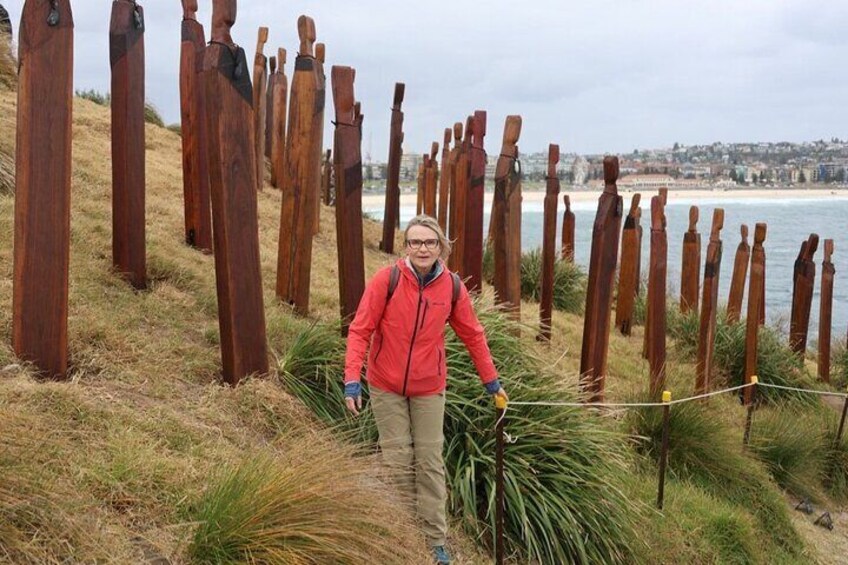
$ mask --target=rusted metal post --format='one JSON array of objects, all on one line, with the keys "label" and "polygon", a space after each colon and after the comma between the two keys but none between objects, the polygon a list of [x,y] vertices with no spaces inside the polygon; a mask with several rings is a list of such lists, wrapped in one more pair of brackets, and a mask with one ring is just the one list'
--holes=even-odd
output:
[{"label": "rusted metal post", "polygon": [[285,71],[285,64],[287,60],[287,53],[285,49],[279,47],[277,58],[277,68],[269,80],[270,104],[268,113],[271,117],[269,131],[270,142],[271,184],[276,188],[282,188],[285,172],[286,134],[287,121],[288,81]]},{"label": "rusted metal post", "polygon": [[521,179],[517,144],[521,131],[522,121],[520,116],[513,115],[506,117],[501,153],[496,165],[495,184],[495,211],[492,218],[495,230],[493,243],[495,275],[494,283],[497,303],[505,304],[515,319],[520,319],[520,311],[521,215]]},{"label": "rusted metal post", "polygon": [[233,43],[230,31],[236,19],[236,0],[214,0],[213,7],[211,41],[204,54],[203,70],[207,107],[207,125],[209,134],[209,155],[218,310],[224,380],[234,385],[249,374],[264,374],[268,372],[266,332],[260,264],[255,169],[252,165],[255,157],[255,147],[252,132],[252,89],[245,51]]},{"label": "rusted metal post", "polygon": [[665,386],[666,374],[665,366],[666,360],[666,291],[667,269],[667,245],[666,222],[662,197],[654,196],[651,201],[651,242],[649,267],[648,300],[651,313],[650,326],[650,340],[648,344],[648,357],[650,369],[650,393],[652,399],[658,397]]},{"label": "rusted metal post", "polygon": [[570,197],[564,194],[563,198],[565,209],[563,215],[562,237],[561,250],[562,260],[573,263],[574,262],[575,240],[575,216],[571,209]]},{"label": "rusted metal post", "polygon": [[463,222],[464,234],[463,259],[463,273],[467,279],[468,292],[477,293],[482,290],[483,230],[485,187],[486,155],[484,147],[484,139],[487,128],[487,112],[477,110],[470,121],[471,129],[470,134],[471,138],[469,149],[469,178],[468,191],[466,199],[466,211]]},{"label": "rusted metal post", "polygon": [[544,203],[544,216],[542,254],[542,264],[540,302],[540,329],[537,340],[549,342],[551,337],[551,328],[554,285],[554,271],[556,239],[557,209],[560,187],[560,183],[557,173],[556,166],[560,158],[559,145],[549,144],[546,183],[546,193]]},{"label": "rusted metal post", "polygon": [[340,303],[343,335],[347,335],[348,328],[364,290],[365,283],[362,220],[362,204],[361,115],[357,117],[354,106],[354,72],[350,67],[332,66],[332,87],[335,111],[334,162],[336,186],[336,203],[335,207],[338,251]]},{"label": "rusted metal post", "polygon": [[504,515],[505,511],[504,492],[504,438],[505,416],[507,408],[507,401],[501,396],[495,396],[496,410],[496,458],[495,531],[496,542],[495,543],[495,564],[502,565],[504,561]]},{"label": "rusted metal post", "polygon": [[449,166],[450,156],[451,128],[445,128],[444,135],[441,158],[440,176],[439,177],[438,215],[437,219],[443,231],[447,234],[448,226],[448,208],[449,200],[450,170]]},{"label": "rusted metal post", "polygon": [[740,319],[748,266],[750,259],[750,247],[748,243],[748,226],[742,223],[741,228],[741,241],[737,249],[735,257],[727,308],[727,323],[735,323]]},{"label": "rusted metal post", "polygon": [[802,359],[806,352],[806,348],[812,299],[814,291],[815,271],[815,263],[813,258],[818,246],[819,236],[813,232],[802,245],[794,266],[793,295],[790,326],[790,346]]},{"label": "rusted metal post", "polygon": [[723,227],[724,217],[724,210],[720,208],[715,208],[713,216],[710,237],[705,260],[702,302],[700,315],[698,348],[697,353],[695,394],[702,394],[708,392],[710,388],[715,344],[716,322],[716,317],[718,305],[718,290],[722,252],[722,242],[720,238],[720,232]]},{"label": "rusted metal post", "polygon": [[701,237],[697,230],[697,224],[699,216],[699,210],[697,206],[691,206],[689,213],[689,226],[688,231],[684,233],[682,252],[680,294],[680,311],[685,314],[691,311],[698,312],[699,304],[698,304],[700,285]]},{"label": "rusted metal post", "polygon": [[[764,286],[765,252],[763,245],[767,231],[767,225],[759,222],[755,227],[753,247],[751,251],[750,279],[748,284],[749,292],[746,320],[745,370],[745,383],[751,383],[753,377],[758,374],[758,331],[760,326],[757,313],[762,309],[761,301],[764,295],[762,290]],[[751,388],[746,388],[743,393],[744,403],[748,406],[752,401]]]},{"label": "rusted metal post", "polygon": [[831,259],[834,248],[834,241],[827,238],[824,242],[824,257],[822,267],[819,325],[818,342],[818,378],[825,382],[830,382],[830,363],[833,295],[833,288],[835,269]]},{"label": "rusted metal post", "polygon": [[[663,425],[662,438],[658,476],[658,487],[657,506],[662,511],[664,503],[664,489],[667,464],[669,447],[670,425],[670,404],[672,397],[671,392],[666,390],[662,392],[663,412]],[[662,198],[657,196],[656,198]]]},{"label": "rusted metal post", "polygon": [[398,220],[398,215],[400,194],[399,181],[402,152],[403,132],[403,123],[404,115],[401,109],[405,91],[405,83],[395,83],[391,118],[386,186],[386,197],[384,213],[383,231],[380,249],[389,254],[394,254],[395,231]]},{"label": "rusted metal post", "polygon": [[589,270],[580,370],[581,390],[588,393],[587,400],[591,402],[602,402],[604,397],[604,381],[606,372],[610,325],[612,293],[616,268],[622,215],[622,198],[618,195],[616,183],[619,173],[618,157],[606,156],[604,160],[605,189],[599,200],[598,208],[593,227],[593,234]]},{"label": "rusted metal post", "polygon": [[632,198],[629,212],[624,221],[621,239],[621,253],[615,325],[625,337],[631,335],[631,330],[638,284],[637,277],[638,270],[637,265],[639,238],[637,228],[637,217],[641,196],[637,192]]},{"label": "rusted metal post", "polygon": [[267,27],[259,27],[253,69],[253,94],[255,159],[257,190],[261,190],[264,184],[265,168],[265,140],[267,88],[268,71],[267,66],[267,58],[264,54],[264,46],[268,39],[269,31]]},{"label": "rusted metal post", "polygon": [[70,202],[72,159],[73,33],[74,23],[69,0],[59,0],[49,6],[45,1],[26,0],[23,6],[20,29],[16,137],[12,327],[12,342],[15,353],[20,359],[32,362],[45,377],[62,379],[66,377],[68,358],[68,284],[70,229]]},{"label": "rusted metal post", "polygon": [[145,214],[145,104],[144,15],[142,7],[133,0],[113,0],[110,26],[111,108],[113,204],[113,268],[136,289],[146,289]]},{"label": "rusted metal post", "polygon": [[208,253],[212,253],[212,228],[209,180],[208,147],[206,124],[205,93],[200,74],[206,42],[203,26],[196,20],[197,0],[183,0],[184,18],[182,22],[182,31],[180,75],[181,127],[185,224],[185,238],[186,244]]}]

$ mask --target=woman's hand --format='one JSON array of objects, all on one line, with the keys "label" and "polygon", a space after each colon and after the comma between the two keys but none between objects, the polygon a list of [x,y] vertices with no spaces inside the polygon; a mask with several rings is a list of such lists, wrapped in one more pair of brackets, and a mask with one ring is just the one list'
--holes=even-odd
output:
[{"label": "woman's hand", "polygon": [[503,387],[501,387],[495,394],[495,396],[501,397],[506,401],[510,400],[507,394],[507,393]]},{"label": "woman's hand", "polygon": [[345,403],[347,408],[354,416],[358,416],[362,408],[362,398],[360,394],[354,398],[349,396],[345,398]]}]

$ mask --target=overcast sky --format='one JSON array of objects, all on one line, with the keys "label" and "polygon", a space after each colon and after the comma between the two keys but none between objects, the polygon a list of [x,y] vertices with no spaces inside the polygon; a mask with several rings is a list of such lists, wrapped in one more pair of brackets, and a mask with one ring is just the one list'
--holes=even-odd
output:
[{"label": "overcast sky", "polygon": [[[799,141],[848,136],[848,2],[841,0],[651,0],[554,1],[550,0],[432,0],[424,3],[405,0],[242,0],[233,34],[252,60],[258,25],[270,27],[267,56],[281,46],[289,50],[289,76],[297,47],[296,20],[301,13],[314,17],[319,41],[326,43],[328,87],[325,145],[331,146],[332,101],[329,86],[330,67],[335,63],[356,68],[356,93],[365,115],[363,153],[371,149],[373,160],[386,160],[390,111],[394,82],[406,82],[404,151],[427,152],[432,141],[441,141],[443,129],[478,109],[488,110],[487,152],[498,152],[506,114],[522,115],[521,151],[545,151],[549,142],[559,143],[563,152],[598,153],[718,141]],[[179,121],[178,75],[182,8],[179,0],[148,0],[140,3],[145,7],[147,95],[170,123]],[[75,19],[75,88],[109,90],[108,28],[110,13],[109,0],[71,0]],[[0,0],[10,12],[17,33],[23,0]],[[199,19],[208,30],[212,0],[200,0]]]}]

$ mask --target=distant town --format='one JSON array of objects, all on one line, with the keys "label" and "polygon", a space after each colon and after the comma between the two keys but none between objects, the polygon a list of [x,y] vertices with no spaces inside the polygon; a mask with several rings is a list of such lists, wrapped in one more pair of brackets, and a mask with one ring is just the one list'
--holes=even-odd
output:
[{"label": "distant town", "polygon": [[[740,187],[771,187],[778,188],[815,183],[821,185],[845,185],[848,181],[848,142],[834,138],[828,141],[823,140],[800,143],[714,143],[707,145],[683,145],[676,142],[671,148],[655,149],[639,149],[627,154],[620,154],[620,178],[618,184],[621,189],[655,189],[663,186],[672,189],[730,189]],[[558,165],[559,177],[566,184],[591,190],[603,185],[603,155],[562,154]],[[547,163],[547,152],[528,153],[520,156],[524,179],[532,183],[545,181]],[[385,162],[370,162],[366,159],[363,172],[367,191],[376,192],[383,190],[388,167]],[[401,184],[415,183],[423,154],[404,154],[401,163]],[[486,174],[488,185],[492,182],[496,160],[490,154]]]}]

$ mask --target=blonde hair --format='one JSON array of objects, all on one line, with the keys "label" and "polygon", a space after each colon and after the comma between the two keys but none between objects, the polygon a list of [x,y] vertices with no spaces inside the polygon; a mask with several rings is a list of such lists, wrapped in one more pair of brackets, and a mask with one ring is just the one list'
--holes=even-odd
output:
[{"label": "blonde hair", "polygon": [[408,223],[404,232],[404,243],[407,239],[408,231],[415,226],[421,226],[429,229],[436,233],[440,243],[440,257],[445,261],[450,254],[452,249],[451,243],[445,235],[440,225],[436,219],[426,214],[421,214],[411,219]]}]

